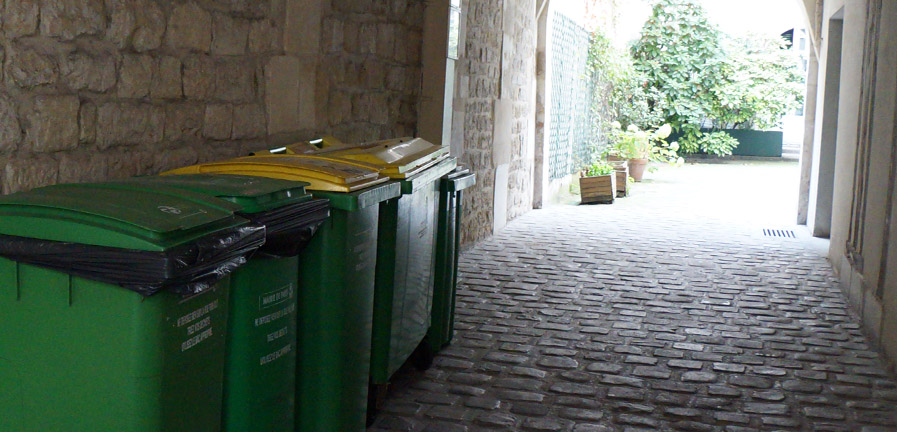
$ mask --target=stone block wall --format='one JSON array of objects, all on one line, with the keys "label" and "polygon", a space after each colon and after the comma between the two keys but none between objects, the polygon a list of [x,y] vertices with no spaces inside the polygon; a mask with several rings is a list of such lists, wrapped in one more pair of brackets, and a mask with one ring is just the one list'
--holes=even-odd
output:
[{"label": "stone block wall", "polygon": [[466,93],[462,88],[462,97],[455,102],[464,104],[464,126],[462,163],[477,174],[477,185],[465,192],[462,223],[466,228],[462,233],[464,243],[472,243],[492,235],[495,180],[495,165],[493,161],[493,134],[495,103],[500,95],[502,34],[501,29],[503,0],[471,0],[464,5],[467,21],[466,43],[459,64],[460,85],[467,83]]},{"label": "stone block wall", "polygon": [[322,118],[321,127],[330,131],[338,137],[352,141],[361,141],[415,135],[418,121],[418,102],[421,84],[421,49],[424,2],[420,0],[332,0],[324,12],[322,54],[319,75],[322,97],[317,103],[329,106]]},{"label": "stone block wall", "polygon": [[0,192],[9,193],[58,182],[89,181],[148,174],[196,162],[238,155],[252,150],[327,133],[349,141],[413,134],[417,119],[416,102],[420,87],[421,0],[364,1],[334,0],[4,0],[0,25],[0,171]]},{"label": "stone block wall", "polygon": [[535,54],[537,38],[536,5],[536,0],[524,0],[508,3],[505,12],[505,39],[511,41],[504,46],[503,65],[502,98],[510,101],[512,108],[511,137],[511,159],[508,182],[508,219],[512,220],[533,209],[533,197],[535,126]]},{"label": "stone block wall", "polygon": [[[477,185],[465,194],[463,222],[466,229],[462,234],[464,243],[472,243],[492,235],[496,225],[495,216],[504,217],[510,220],[532,209],[534,118],[534,98],[536,26],[534,0],[466,0],[462,5],[466,20],[463,49],[457,67],[455,104],[463,107],[460,111],[463,116],[462,134],[452,134],[463,136],[461,162],[477,173]],[[497,168],[507,165],[507,175],[497,175]],[[505,205],[507,211],[495,212],[495,205]]]}]

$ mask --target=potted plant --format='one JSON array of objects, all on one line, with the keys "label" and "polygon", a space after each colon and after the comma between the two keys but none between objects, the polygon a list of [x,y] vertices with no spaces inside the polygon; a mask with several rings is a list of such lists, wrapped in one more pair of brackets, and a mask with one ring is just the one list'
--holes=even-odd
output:
[{"label": "potted plant", "polygon": [[642,130],[637,125],[630,125],[624,131],[619,122],[612,122],[611,145],[608,151],[608,160],[619,158],[628,160],[629,175],[637,182],[642,180],[646,168],[651,161],[668,163],[672,165],[681,164],[685,161],[677,156],[678,142],[667,143],[666,138],[672,133],[672,129],[667,123],[654,131]]},{"label": "potted plant", "polygon": [[605,162],[597,162],[586,168],[581,174],[580,183],[581,202],[584,204],[599,203],[604,203],[608,204],[613,203],[617,192],[616,178],[617,176],[614,167]]}]

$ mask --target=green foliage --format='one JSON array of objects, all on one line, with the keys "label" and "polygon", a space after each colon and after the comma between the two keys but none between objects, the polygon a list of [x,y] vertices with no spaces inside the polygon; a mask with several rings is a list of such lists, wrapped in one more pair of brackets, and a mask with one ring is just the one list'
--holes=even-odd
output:
[{"label": "green foliage", "polygon": [[717,102],[708,116],[714,121],[714,128],[737,129],[768,129],[777,125],[783,114],[799,108],[803,102],[804,81],[796,64],[787,50],[783,38],[755,35],[748,38],[736,39],[727,39],[726,44],[727,58],[725,66],[725,79],[714,90]]},{"label": "green foliage", "polygon": [[612,144],[608,150],[608,152],[625,159],[648,159],[652,161],[668,163],[674,165],[683,163],[677,153],[679,146],[676,142],[670,143],[666,141],[672,131],[671,125],[666,124],[654,131],[641,129],[634,125],[629,125],[624,131],[619,122],[612,122]]},{"label": "green foliage", "polygon": [[615,172],[614,167],[610,165],[605,162],[595,162],[586,169],[583,174],[586,177],[593,177],[600,176],[609,175]]},{"label": "green foliage", "polygon": [[625,125],[636,125],[644,129],[654,128],[663,123],[663,113],[659,105],[650,103],[651,100],[658,99],[657,95],[649,95],[649,89],[645,87],[646,78],[644,74],[635,69],[632,59],[627,51],[615,47],[607,37],[599,32],[593,33],[589,51],[588,78],[594,86],[591,110],[596,120],[593,125],[595,136],[599,137],[599,146],[603,147],[610,143],[613,133],[612,122],[617,121]]},{"label": "green foliage", "polygon": [[697,147],[689,153],[695,153],[699,150],[707,154],[719,156],[729,156],[738,145],[739,141],[727,133],[722,131],[707,133],[702,133],[694,143]]},{"label": "green foliage", "polygon": [[679,132],[682,153],[695,153],[703,150],[711,154],[729,155],[738,142],[729,135],[716,132],[708,134],[701,132],[701,125],[708,119],[715,129],[766,129],[776,126],[784,114],[799,107],[802,102],[803,82],[795,63],[780,38],[752,36],[744,39],[728,38],[709,22],[705,10],[694,0],[658,0],[653,7],[652,15],[644,25],[640,39],[631,50],[636,75],[645,77],[645,88],[635,92],[646,95],[648,109],[662,112],[663,119]]},{"label": "green foliage", "polygon": [[724,79],[725,54],[720,43],[720,34],[716,27],[710,23],[703,8],[693,0],[659,0],[653,7],[652,15],[644,25],[640,39],[632,48],[635,69],[646,76],[647,92],[651,97],[648,102],[649,106],[660,108],[667,123],[690,138],[698,132],[700,123],[715,104],[714,90]]}]

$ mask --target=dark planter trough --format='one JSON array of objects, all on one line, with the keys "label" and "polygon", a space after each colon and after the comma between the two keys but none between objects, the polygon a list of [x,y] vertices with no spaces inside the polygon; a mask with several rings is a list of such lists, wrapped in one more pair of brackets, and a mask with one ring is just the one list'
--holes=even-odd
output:
[{"label": "dark planter trough", "polygon": [[[724,129],[723,131],[727,133],[739,141],[739,145],[733,150],[733,155],[738,156],[771,157],[780,158],[783,152],[783,131],[765,131],[733,129]],[[679,134],[673,134],[666,141],[671,142],[678,140],[682,135]],[[702,129],[702,132],[709,133],[714,131],[707,129]]]}]

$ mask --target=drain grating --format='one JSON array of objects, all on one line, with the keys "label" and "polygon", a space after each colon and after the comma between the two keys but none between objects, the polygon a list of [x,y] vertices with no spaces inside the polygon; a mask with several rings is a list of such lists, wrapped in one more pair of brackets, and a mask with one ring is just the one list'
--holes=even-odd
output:
[{"label": "drain grating", "polygon": [[796,238],[795,232],[791,230],[771,229],[763,229],[764,236],[769,237],[792,238]]}]

